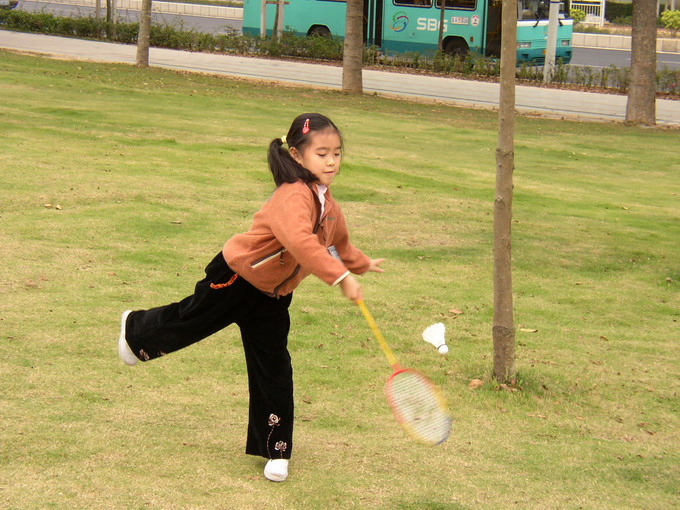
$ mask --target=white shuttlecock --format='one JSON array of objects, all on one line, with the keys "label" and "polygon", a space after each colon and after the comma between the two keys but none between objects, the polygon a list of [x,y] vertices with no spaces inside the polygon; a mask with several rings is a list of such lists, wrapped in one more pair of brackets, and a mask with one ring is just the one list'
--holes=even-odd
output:
[{"label": "white shuttlecock", "polygon": [[439,353],[443,355],[448,353],[448,346],[446,345],[445,334],[446,329],[444,323],[435,323],[424,330],[422,334],[423,339],[435,347]]}]

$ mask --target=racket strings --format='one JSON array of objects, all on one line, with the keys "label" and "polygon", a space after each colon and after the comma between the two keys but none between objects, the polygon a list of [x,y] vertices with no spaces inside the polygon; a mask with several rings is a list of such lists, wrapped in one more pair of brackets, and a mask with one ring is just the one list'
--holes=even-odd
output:
[{"label": "racket strings", "polygon": [[393,375],[388,382],[387,387],[388,398],[398,420],[416,439],[428,444],[438,444],[446,440],[450,432],[451,426],[451,419],[447,411],[444,399],[432,382],[420,373],[410,370],[404,370]]}]

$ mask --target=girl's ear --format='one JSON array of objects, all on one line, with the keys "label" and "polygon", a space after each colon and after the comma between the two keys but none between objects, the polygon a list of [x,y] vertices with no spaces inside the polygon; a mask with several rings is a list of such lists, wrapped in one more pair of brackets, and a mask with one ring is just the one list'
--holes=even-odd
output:
[{"label": "girl's ear", "polygon": [[298,151],[296,147],[292,147],[288,150],[291,156],[297,163],[302,164],[302,160],[300,152]]}]

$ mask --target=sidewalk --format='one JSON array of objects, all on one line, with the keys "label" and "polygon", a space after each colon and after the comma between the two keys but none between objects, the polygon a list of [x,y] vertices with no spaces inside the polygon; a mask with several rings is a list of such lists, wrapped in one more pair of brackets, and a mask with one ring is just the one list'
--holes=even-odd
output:
[{"label": "sidewalk", "polygon": [[[262,81],[301,84],[317,88],[342,89],[342,68],[338,66],[292,62],[152,48],[150,52],[150,65],[157,67],[187,71],[242,77]],[[434,101],[468,107],[494,109],[498,107],[499,84],[448,78],[393,73],[384,71],[364,70],[364,91],[384,95]],[[516,110],[522,113],[580,120],[598,120],[621,121],[625,120],[626,96],[523,86],[516,86]],[[13,32],[0,30],[0,48],[50,55],[77,60],[133,64],[136,58],[136,46],[42,35]],[[657,124],[680,126],[680,101],[657,99]]]}]

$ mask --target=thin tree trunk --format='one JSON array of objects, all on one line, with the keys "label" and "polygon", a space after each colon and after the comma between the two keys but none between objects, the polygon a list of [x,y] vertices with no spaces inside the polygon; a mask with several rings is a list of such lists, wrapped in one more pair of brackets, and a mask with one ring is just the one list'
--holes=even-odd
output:
[{"label": "thin tree trunk", "polygon": [[141,9],[141,14],[138,37],[136,61],[137,67],[145,68],[149,66],[150,28],[151,26],[151,16],[152,0],[142,0]]},{"label": "thin tree trunk", "polygon": [[444,25],[445,27],[446,0],[441,0],[440,19],[439,31],[438,42],[438,50],[443,52]]},{"label": "thin tree trunk", "polygon": [[283,34],[284,22],[284,14],[285,4],[284,0],[278,0],[276,4],[275,15],[274,28],[273,39],[277,40],[281,40]]},{"label": "thin tree trunk", "polygon": [[346,24],[343,57],[343,67],[342,90],[349,93],[359,94],[363,93],[362,74],[363,42],[363,0],[347,0],[347,7]]},{"label": "thin tree trunk", "polygon": [[109,23],[110,31],[109,29],[108,37],[114,40],[117,36],[117,30],[116,25],[117,21],[116,8],[116,0],[107,0],[107,20]]},{"label": "thin tree trunk", "polygon": [[650,125],[656,124],[656,53],[657,21],[656,0],[634,0],[633,5],[631,67],[631,75],[626,112],[626,123]]},{"label": "thin tree trunk", "polygon": [[494,375],[499,382],[513,382],[515,377],[515,332],[513,318],[511,244],[511,233],[514,157],[515,91],[516,48],[517,20],[517,0],[504,0],[502,8],[502,32],[498,146],[496,152],[496,196],[494,204],[494,315],[493,319]]}]

